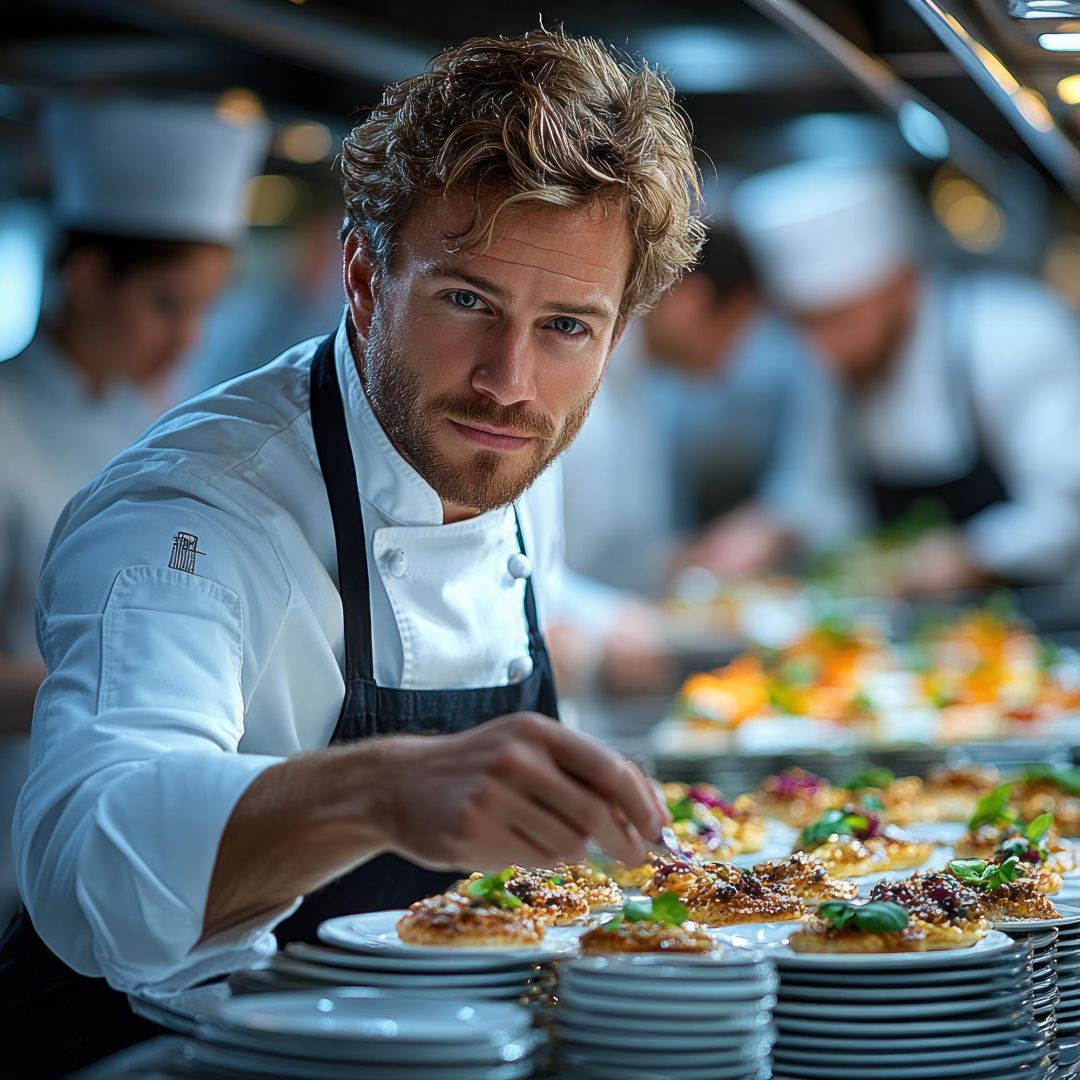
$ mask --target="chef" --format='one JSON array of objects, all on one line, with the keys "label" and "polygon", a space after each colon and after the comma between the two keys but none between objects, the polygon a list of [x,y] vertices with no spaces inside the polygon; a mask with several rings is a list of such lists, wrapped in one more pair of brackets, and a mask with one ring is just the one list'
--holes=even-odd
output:
[{"label": "chef", "polygon": [[[209,108],[134,100],[56,103],[45,114],[44,132],[54,166],[54,217],[59,236],[55,292],[36,337],[22,354],[0,365],[0,669],[0,852],[6,849],[16,794],[26,774],[26,743],[34,697],[44,674],[34,628],[34,589],[50,533],[63,504],[111,458],[132,442],[160,412],[156,395],[160,382],[197,338],[202,317],[229,275],[233,247],[243,233],[242,187],[260,165],[269,139],[265,124],[227,124]],[[0,857],[0,908],[6,920],[17,898],[9,850]]]},{"label": "chef", "polygon": [[1080,570],[1080,446],[1074,436],[1080,422],[1080,325],[1041,285],[1018,276],[953,272],[925,265],[920,252],[921,222],[911,195],[897,175],[879,169],[819,161],[792,165],[749,179],[735,192],[734,213],[772,299],[804,331],[840,388],[804,445],[805,453],[793,457],[787,484],[790,520],[808,543],[826,546],[911,515],[939,514],[940,520],[909,551],[898,586],[912,592],[962,589],[999,581],[1021,584],[1064,580]]},{"label": "chef", "polygon": [[463,870],[580,857],[591,839],[621,860],[639,860],[665,817],[660,799],[634,766],[596,741],[560,727],[542,628],[545,581],[556,569],[561,535],[558,472],[548,468],[582,423],[624,320],[654,301],[693,260],[700,245],[694,156],[669,83],[649,67],[623,65],[600,43],[541,29],[516,39],[473,39],[439,54],[424,73],[392,87],[343,145],[345,319],[336,330],[170,413],[67,504],[51,541],[38,591],[38,630],[48,670],[35,710],[30,778],[21,795],[14,829],[24,911],[0,946],[0,1002],[23,1050],[57,1057],[34,1075],[69,1067],[150,1033],[128,1011],[123,992],[163,994],[259,961],[283,941],[310,940],[325,917],[400,906],[447,887]]}]

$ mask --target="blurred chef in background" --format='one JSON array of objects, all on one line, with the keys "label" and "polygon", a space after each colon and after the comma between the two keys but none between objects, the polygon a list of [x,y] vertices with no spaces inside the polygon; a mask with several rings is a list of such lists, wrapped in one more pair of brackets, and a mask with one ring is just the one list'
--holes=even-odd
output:
[{"label": "blurred chef in background", "polygon": [[733,211],[771,301],[799,325],[838,384],[831,420],[814,426],[801,454],[791,454],[783,486],[789,494],[786,523],[774,522],[758,538],[763,551],[775,543],[775,531],[791,526],[805,545],[822,549],[933,505],[942,520],[911,546],[895,587],[913,593],[963,589],[1002,581],[1016,584],[1061,581],[1080,569],[1080,349],[1080,325],[1040,283],[1017,276],[948,272],[921,260],[922,221],[912,194],[898,176],[886,171],[822,161],[792,165],[748,179],[734,192]]},{"label": "blurred chef in background", "polygon": [[[608,689],[655,690],[670,674],[663,662],[665,621],[642,599],[663,596],[675,571],[700,565],[719,575],[740,575],[770,564],[791,549],[792,531],[772,524],[783,520],[789,452],[801,452],[807,424],[803,412],[816,410],[821,379],[806,361],[806,347],[798,333],[763,307],[749,256],[733,229],[714,223],[697,266],[646,315],[629,325],[612,357],[588,420],[563,459],[566,559],[569,570],[554,608],[562,617],[552,632],[552,648],[564,680],[573,682],[592,656]],[[759,548],[759,521],[775,536],[775,549]]]},{"label": "blurred chef in background", "polygon": [[230,274],[232,250],[243,230],[242,188],[263,162],[268,141],[266,125],[227,123],[206,107],[114,99],[95,102],[56,104],[45,113],[44,134],[53,162],[55,217],[59,236],[54,288],[35,338],[23,353],[0,365],[0,700],[0,910],[16,902],[8,824],[26,768],[26,743],[36,692],[45,673],[35,637],[34,590],[52,527],[67,500],[144,430],[160,411],[162,382],[198,338],[203,317]]}]

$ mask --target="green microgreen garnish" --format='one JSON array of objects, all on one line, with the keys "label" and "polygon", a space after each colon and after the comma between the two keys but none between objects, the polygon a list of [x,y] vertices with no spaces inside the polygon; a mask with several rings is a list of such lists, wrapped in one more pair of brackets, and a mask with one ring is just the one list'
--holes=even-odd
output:
[{"label": "green microgreen garnish", "polygon": [[843,786],[846,791],[853,791],[872,788],[877,789],[885,789],[895,781],[895,774],[887,768],[871,766],[852,776]]},{"label": "green microgreen garnish", "polygon": [[909,914],[903,907],[890,901],[881,901],[856,904],[846,901],[828,901],[818,906],[817,914],[834,928],[843,929],[850,925],[857,929],[873,933],[889,933],[903,930],[909,923]]},{"label": "green microgreen garnish", "polygon": [[1015,811],[1008,806],[1012,791],[1012,783],[1008,782],[999,785],[978,800],[973,814],[968,823],[968,829],[973,832],[983,826],[1009,825],[1015,822],[1017,815]]},{"label": "green microgreen garnish", "polygon": [[982,891],[991,891],[1007,883],[1014,881],[1020,875],[1019,860],[1015,855],[1011,855],[1000,864],[986,862],[979,859],[964,859],[951,861],[948,865],[949,871],[964,884]]},{"label": "green microgreen garnish", "polygon": [[829,809],[816,821],[805,827],[801,832],[799,838],[799,845],[802,850],[811,850],[824,844],[834,835],[854,837],[869,830],[870,824],[869,819],[861,814],[842,809]]},{"label": "green microgreen garnish", "polygon": [[613,931],[626,922],[651,922],[678,926],[687,921],[690,914],[675,892],[665,892],[654,898],[631,901],[626,903],[618,914],[604,924],[604,929]]},{"label": "green microgreen garnish", "polygon": [[512,909],[523,906],[522,900],[505,890],[506,885],[514,875],[514,867],[508,867],[496,874],[487,875],[469,882],[466,887],[466,891],[470,897],[486,900],[496,906]]}]

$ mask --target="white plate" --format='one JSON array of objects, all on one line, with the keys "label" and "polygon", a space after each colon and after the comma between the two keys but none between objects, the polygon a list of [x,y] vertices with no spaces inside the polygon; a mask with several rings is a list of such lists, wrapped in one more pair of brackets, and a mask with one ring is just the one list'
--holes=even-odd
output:
[{"label": "white plate", "polygon": [[[948,1002],[895,1004],[887,1001],[867,1004],[845,1004],[842,1011],[845,1020],[873,1020],[890,1019],[896,1021],[943,1018],[951,1014],[989,1013],[997,1010],[1017,1008],[1020,1003],[1017,999],[1019,990],[1011,993],[987,993],[975,998],[954,999]],[[835,1005],[785,999],[781,998],[775,1009],[775,1017],[793,1017],[830,1019],[836,1017],[838,1011]]]},{"label": "white plate", "polygon": [[824,1002],[879,1003],[900,1003],[914,1001],[952,1000],[977,995],[983,998],[994,992],[1009,992],[1018,988],[1015,982],[999,981],[991,983],[976,977],[967,985],[949,985],[937,987],[915,987],[874,989],[858,986],[848,988],[832,987],[801,987],[784,984],[780,995],[784,1001],[797,1001],[808,1000]]},{"label": "white plate", "polygon": [[592,1063],[638,1070],[659,1070],[668,1071],[682,1075],[685,1069],[720,1068],[742,1068],[743,1074],[755,1072],[763,1059],[767,1057],[771,1044],[771,1040],[761,1040],[756,1050],[727,1052],[688,1052],[675,1056],[666,1052],[651,1054],[641,1051],[624,1051],[608,1048],[587,1049],[583,1046],[571,1046],[564,1044],[560,1055],[573,1065],[587,1065]]},{"label": "white plate", "polygon": [[491,1003],[468,1005],[431,998],[391,997],[367,990],[326,992],[298,992],[237,997],[221,1004],[215,1018],[235,1029],[263,1035],[311,1038],[359,1049],[366,1042],[384,1044],[391,1042],[436,1044],[499,1043],[511,1041],[530,1027],[529,1010],[513,1004]]},{"label": "white plate", "polygon": [[740,990],[738,994],[723,998],[669,1000],[635,997],[619,997],[590,992],[574,987],[561,990],[560,997],[565,1010],[590,1013],[624,1014],[630,1016],[639,1016],[644,1013],[658,1016],[681,1017],[688,1021],[725,1015],[735,1010],[754,1012],[771,1007],[776,995]]},{"label": "white plate", "polygon": [[993,925],[997,929],[1006,931],[1013,930],[1026,932],[1041,929],[1066,927],[1080,924],[1080,907],[1073,904],[1055,903],[1055,906],[1060,913],[1060,917],[1051,919],[1034,919],[1030,920],[1018,919],[995,921]]},{"label": "white plate", "polygon": [[[737,1012],[714,1018],[696,1018],[693,1027],[693,1036],[698,1037],[715,1037],[719,1038],[738,1037],[760,1031],[771,1023],[771,1015],[767,1010],[749,1011]],[[608,1032],[626,1033],[628,1026],[626,1015],[619,1013],[608,1014],[587,1012],[581,1013],[561,1008],[557,1013],[557,1024],[560,1029],[565,1028],[585,1033]],[[649,1037],[670,1038],[675,1033],[686,1031],[686,1026],[672,1024],[670,1018],[655,1016],[634,1017],[632,1028],[636,1033],[647,1033]]]},{"label": "white plate", "polygon": [[[876,1035],[898,1038],[910,1035],[926,1035],[957,1034],[956,1020],[911,1020],[901,1017],[887,1021],[862,1020],[851,1022],[837,1015],[834,1009],[831,1020],[791,1016],[776,1016],[776,1022],[782,1036],[789,1031],[829,1036],[842,1040],[848,1038],[863,1038]],[[964,1018],[964,1031],[1004,1031],[1012,1029],[1020,1033],[1030,1029],[1031,1017],[1027,1010],[1015,1010],[1004,1015],[984,1016],[973,1015]]]},{"label": "white plate", "polygon": [[1013,958],[1007,963],[994,964],[992,957],[984,967],[971,966],[960,968],[930,969],[845,970],[804,969],[786,965],[783,972],[784,986],[865,987],[874,989],[909,988],[926,985],[945,986],[965,985],[973,979],[980,979],[1005,981],[1022,979],[1028,972],[1025,961]]},{"label": "white plate", "polygon": [[348,985],[411,989],[460,990],[464,993],[475,990],[512,991],[517,988],[523,993],[530,979],[537,973],[530,967],[514,972],[468,974],[448,973],[408,973],[377,971],[372,972],[307,962],[280,953],[271,959],[270,970],[284,974],[323,979],[330,982]]},{"label": "white plate", "polygon": [[722,942],[740,948],[771,950],[786,943],[791,933],[805,925],[802,920],[790,920],[781,922],[770,922],[736,925],[712,928],[712,934]]},{"label": "white plate", "polygon": [[[472,970],[458,963],[448,972],[440,958],[432,958],[435,963],[423,956],[415,958],[376,955],[345,951],[320,945],[297,942],[288,945],[274,956],[284,956],[301,961],[354,970],[403,974],[442,975],[447,977],[500,978],[526,977],[541,969],[527,961],[509,960],[498,966],[486,963]],[[453,962],[457,957],[449,957]]]},{"label": "white plate", "polygon": [[[186,1043],[181,1053],[193,1065],[245,1072],[255,1076],[261,1075],[296,1078],[300,1080],[356,1080],[358,1067],[355,1062],[330,1063],[298,1058],[291,1059],[280,1054],[262,1054],[231,1047],[219,1046],[203,1042]],[[473,1065],[437,1067],[438,1080],[517,1080],[532,1075],[536,1067],[535,1061],[527,1060],[516,1063],[487,1068]],[[363,1069],[364,1080],[432,1080],[433,1066],[429,1064],[421,1066],[374,1065]]]},{"label": "white plate", "polygon": [[667,998],[716,1001],[746,998],[753,995],[762,996],[775,992],[779,983],[775,973],[762,972],[761,976],[739,981],[710,982],[703,980],[683,983],[667,980],[660,987],[640,979],[620,979],[608,976],[596,976],[568,971],[559,974],[560,994],[583,992],[597,997],[642,998],[653,1000],[659,997]]},{"label": "white plate", "polygon": [[514,1040],[506,1043],[419,1044],[415,1043],[378,1045],[365,1043],[359,1048],[337,1046],[300,1037],[272,1037],[215,1025],[203,1024],[197,1030],[199,1038],[216,1045],[265,1054],[269,1053],[337,1066],[347,1061],[354,1069],[374,1066],[411,1067],[451,1064],[488,1068],[519,1062],[532,1056],[547,1039],[543,1033],[533,1029],[527,1030]]},{"label": "white plate", "polygon": [[[643,1071],[620,1065],[609,1065],[596,1062],[586,1063],[577,1059],[570,1062],[573,1066],[573,1073],[559,1072],[554,1075],[565,1077],[573,1076],[574,1080],[744,1080],[753,1073],[753,1064],[746,1066],[694,1068],[690,1067],[660,1071],[654,1069]],[[756,1076],[766,1080],[772,1075],[765,1061]]]},{"label": "white plate", "polygon": [[1017,1035],[1012,1031],[1000,1031],[974,1032],[967,1029],[959,1030],[955,1026],[949,1035],[894,1038],[883,1037],[864,1039],[849,1037],[839,1040],[833,1036],[803,1034],[791,1032],[784,1032],[780,1045],[786,1050],[798,1049],[830,1052],[863,1053],[875,1055],[903,1055],[906,1059],[909,1053],[951,1052],[954,1048],[964,1054],[970,1049],[988,1052],[1016,1041]]},{"label": "white plate", "polygon": [[888,968],[911,967],[942,968],[967,962],[968,958],[982,959],[1017,947],[1011,938],[999,931],[991,930],[986,936],[971,947],[918,953],[817,954],[813,953],[795,953],[786,943],[774,945],[769,954],[780,967],[826,968],[835,967],[871,967]]},{"label": "white plate", "polygon": [[[942,1080],[947,1077],[977,1076],[983,1079],[1011,1075],[1008,1071],[1018,1066],[1036,1063],[1047,1051],[1029,1046],[997,1059],[991,1065],[986,1061],[960,1062],[946,1064],[883,1066],[875,1066],[873,1072],[874,1080],[915,1080],[919,1078]],[[794,1062],[798,1075],[806,1080],[868,1080],[866,1067],[856,1063],[847,1068],[838,1065],[834,1059],[817,1066],[807,1063],[804,1059]],[[784,1075],[785,1064],[792,1064],[776,1059],[776,1076]]]},{"label": "white plate", "polygon": [[724,1050],[744,1047],[756,1041],[766,1026],[762,1025],[752,1030],[738,1031],[723,1035],[701,1035],[696,1027],[691,1033],[681,1028],[674,1032],[669,1029],[666,1034],[644,1033],[637,1030],[613,1029],[585,1029],[563,1024],[557,1018],[555,1027],[558,1039],[570,1044],[613,1048],[622,1050],[636,1049],[660,1052],[680,1053],[684,1051]]},{"label": "white plate", "polygon": [[578,939],[588,928],[584,926],[553,927],[546,931],[543,941],[535,947],[448,948],[407,944],[400,939],[396,930],[397,921],[406,913],[403,909],[334,918],[323,923],[318,927],[318,937],[325,943],[358,952],[412,958],[437,956],[446,959],[457,958],[476,969],[489,957],[500,965],[511,960],[533,963],[578,953]]},{"label": "white plate", "polygon": [[703,980],[745,979],[766,968],[765,957],[745,949],[722,949],[708,954],[635,954],[577,957],[561,962],[559,970],[646,980]]}]

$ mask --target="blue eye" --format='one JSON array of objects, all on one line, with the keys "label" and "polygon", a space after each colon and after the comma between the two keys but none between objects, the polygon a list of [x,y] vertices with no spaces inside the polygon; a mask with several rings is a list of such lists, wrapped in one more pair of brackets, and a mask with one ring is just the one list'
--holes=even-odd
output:
[{"label": "blue eye", "polygon": [[466,290],[455,290],[448,294],[452,303],[467,310],[478,310],[485,305],[479,296],[473,292]]},{"label": "blue eye", "polygon": [[576,319],[566,316],[561,316],[552,320],[550,324],[556,331],[567,336],[575,337],[589,332],[585,326]]}]

